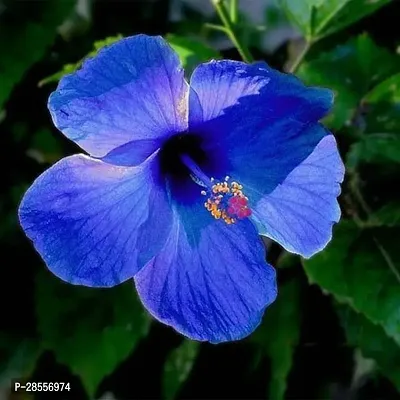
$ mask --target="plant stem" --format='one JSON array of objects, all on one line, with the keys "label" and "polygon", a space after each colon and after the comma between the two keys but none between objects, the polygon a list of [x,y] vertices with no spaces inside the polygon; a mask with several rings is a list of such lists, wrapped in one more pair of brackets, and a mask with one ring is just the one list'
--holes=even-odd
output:
[{"label": "plant stem", "polygon": [[238,21],[238,0],[230,0],[230,19],[233,24],[236,24]]},{"label": "plant stem", "polygon": [[235,32],[235,27],[233,22],[223,1],[221,0],[210,0],[215,9],[218,15],[226,30],[226,33],[238,51],[244,62],[250,63],[254,61],[251,54],[244,44],[240,43],[240,41]]},{"label": "plant stem", "polygon": [[222,32],[226,34],[227,34],[227,28],[226,30],[225,26],[209,23],[205,23],[204,26],[205,29],[213,30]]},{"label": "plant stem", "polygon": [[296,72],[297,69],[301,63],[304,59],[310,49],[312,45],[312,42],[308,41],[306,41],[304,46],[288,70],[289,73],[293,73]]}]

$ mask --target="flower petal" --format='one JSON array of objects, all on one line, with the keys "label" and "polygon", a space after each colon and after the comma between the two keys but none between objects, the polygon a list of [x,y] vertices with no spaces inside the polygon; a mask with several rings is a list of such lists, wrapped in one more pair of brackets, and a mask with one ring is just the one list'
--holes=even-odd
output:
[{"label": "flower petal", "polygon": [[[190,106],[189,123],[203,139],[202,148],[211,160],[218,160],[218,166],[235,179],[241,179],[245,182],[251,180],[253,184],[265,193],[270,193],[285,179],[290,172],[309,156],[322,137],[328,134],[318,123],[318,119],[325,115],[332,104],[332,93],[325,89],[305,87],[295,76],[280,73],[263,64],[246,65],[242,63],[224,62],[215,62],[204,65],[194,72],[191,83],[196,92],[190,94]],[[212,103],[216,95],[220,103]]]},{"label": "flower petal", "polygon": [[33,184],[23,198],[19,211],[21,225],[50,270],[60,278],[74,284],[99,287],[113,286],[130,278],[163,247],[170,228],[172,213],[166,197],[166,192],[159,180],[157,153],[138,167],[129,168],[112,166],[83,155],[75,155],[61,160],[40,176]]},{"label": "flower petal", "polygon": [[334,223],[339,221],[341,213],[337,200],[341,190],[340,186],[344,177],[344,166],[339,154],[333,134],[322,139],[310,156],[305,160],[289,174],[282,184],[278,185],[272,193],[264,195],[253,207],[253,216],[257,223],[260,233],[272,238],[279,243],[289,251],[300,254],[308,258],[325,247],[332,237],[332,227]]},{"label": "flower petal", "polygon": [[215,343],[240,339],[250,334],[259,324],[266,307],[275,300],[277,292],[275,270],[265,262],[265,250],[253,224],[248,219],[229,226],[221,221],[214,220],[202,206],[192,208],[189,215],[180,210],[180,215],[175,217],[172,229],[163,250],[135,276],[136,286],[140,297],[145,306],[154,317],[192,339]]},{"label": "flower petal", "polygon": [[293,75],[282,73],[269,67],[264,61],[252,64],[228,60],[213,61],[199,65],[193,72],[190,82],[191,90],[190,94],[189,121],[191,129],[204,122],[209,121],[224,114],[227,108],[240,104],[234,111],[241,114],[239,119],[246,119],[250,110],[251,114],[260,114],[264,119],[273,121],[277,119],[286,118],[296,121],[306,122],[319,120],[329,111],[333,104],[333,93],[328,89],[312,87],[307,87],[297,78]]},{"label": "flower petal", "polygon": [[49,107],[54,123],[67,137],[74,141],[90,154],[100,158],[118,147],[133,141],[145,140],[147,145],[151,140],[155,145],[148,149],[145,159],[160,146],[161,142],[170,135],[187,130],[187,102],[188,86],[184,79],[184,75],[178,56],[161,37],[150,37],[143,34],[123,39],[103,49],[93,58],[86,61],[80,70],[63,78],[55,92],[50,96]]}]

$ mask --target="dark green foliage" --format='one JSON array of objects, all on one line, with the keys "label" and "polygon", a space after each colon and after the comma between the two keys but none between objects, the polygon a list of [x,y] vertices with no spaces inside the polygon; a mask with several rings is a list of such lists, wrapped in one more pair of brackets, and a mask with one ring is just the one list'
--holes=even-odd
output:
[{"label": "dark green foliage", "polygon": [[12,15],[7,19],[8,15],[5,16],[0,27],[0,109],[11,93],[14,86],[20,81],[27,70],[35,63],[41,60],[49,46],[54,42],[57,34],[57,28],[65,19],[71,11],[74,4],[74,0],[47,0],[36,4],[36,8],[40,9],[39,13],[35,10],[32,20],[29,18],[29,14],[28,6],[21,2],[21,7],[27,7],[26,14],[21,10],[19,15]]},{"label": "dark green foliage", "polygon": [[252,336],[252,340],[257,346],[258,350],[262,355],[270,358],[272,371],[269,386],[269,398],[279,400],[285,398],[288,376],[292,367],[294,352],[299,340],[300,335],[302,310],[301,310],[300,283],[294,279],[281,286],[279,296],[277,300],[271,307],[269,311],[265,316],[262,323]]},{"label": "dark green foliage", "polygon": [[95,393],[97,387],[103,378],[114,370],[133,350],[138,344],[140,339],[148,333],[150,320],[137,298],[131,282],[119,286],[108,290],[82,288],[67,284],[58,280],[47,271],[42,270],[37,276],[36,285],[36,310],[38,325],[38,331],[43,340],[43,347],[54,352],[58,361],[69,366],[72,372],[80,377],[85,388],[92,397]]},{"label": "dark green foliage", "polygon": [[397,248],[400,231],[396,228],[377,228],[362,229],[352,222],[343,220],[334,231],[334,238],[324,251],[310,259],[302,262],[310,283],[316,283],[333,295],[340,301],[347,304],[356,311],[361,313],[373,323],[381,326],[389,337],[390,337],[400,345],[400,316],[398,306],[400,299],[400,271],[399,267],[400,257]]},{"label": "dark green foliage", "polygon": [[348,342],[351,346],[359,348],[365,357],[373,359],[377,364],[382,373],[386,375],[391,380],[398,390],[400,390],[400,350],[398,344],[388,337],[383,330],[379,326],[372,323],[366,318],[361,315],[354,312],[349,307],[341,306],[337,307],[341,323],[345,331]]},{"label": "dark green foliage", "polygon": [[[184,21],[168,21],[167,2],[140,0],[132,2],[95,1],[92,7],[92,18],[86,30],[75,27],[76,15],[72,18],[75,0],[16,1],[0,0],[0,132],[2,139],[2,192],[0,198],[0,246],[2,257],[2,305],[0,335],[0,399],[7,392],[12,379],[73,382],[66,399],[96,398],[110,391],[118,398],[216,398],[220,397],[281,399],[288,398],[344,398],[353,394],[360,399],[400,397],[400,181],[400,34],[398,28],[400,2],[381,0],[279,0],[276,8],[265,11],[269,24],[263,27],[255,26],[248,14],[235,10],[235,0],[224,0],[239,40],[247,44],[256,59],[263,59],[281,70],[292,64],[293,72],[308,84],[331,88],[335,93],[335,107],[324,122],[335,134],[348,172],[341,196],[342,220],[334,229],[332,242],[321,252],[307,261],[286,253],[275,244],[269,250],[267,260],[278,267],[279,295],[276,302],[268,309],[260,326],[248,340],[217,346],[189,341],[151,319],[137,299],[133,283],[129,282],[112,289],[90,289],[65,284],[49,273],[20,231],[16,210],[26,188],[48,166],[65,156],[80,151],[53,128],[46,106],[47,98],[62,76],[79,68],[83,60],[122,37],[140,32],[163,35],[180,56],[188,77],[198,63],[220,58],[240,59],[239,53],[229,41],[217,46],[226,33],[218,23],[217,15],[208,18],[187,6],[183,7]],[[304,53],[292,55],[293,42],[287,41],[271,55],[261,46],[264,37],[272,37],[288,21],[301,35],[306,46]],[[64,22],[70,31],[62,37],[58,28]]]},{"label": "dark green foliage", "polygon": [[314,41],[343,29],[347,26],[376,11],[381,7],[389,3],[392,0],[379,0],[375,1],[365,0],[306,0],[302,1],[286,0],[280,0],[279,2],[289,18],[300,30],[308,41]]},{"label": "dark green foliage", "polygon": [[163,383],[163,394],[166,399],[173,399],[178,393],[180,388],[188,377],[192,369],[199,351],[200,345],[201,343],[189,340],[184,340],[183,343],[169,354],[164,366]]},{"label": "dark green foliage", "polygon": [[[308,84],[328,87],[335,91],[335,101],[334,112],[327,118],[326,123],[333,128],[339,129],[346,125],[351,125],[361,104],[362,100],[372,95],[382,82],[400,70],[400,56],[391,53],[387,50],[376,45],[368,35],[364,34],[351,39],[347,43],[339,45],[322,54],[317,58],[304,63],[299,67],[298,75]],[[385,90],[381,88],[380,93]],[[376,94],[373,98],[377,98]]]}]

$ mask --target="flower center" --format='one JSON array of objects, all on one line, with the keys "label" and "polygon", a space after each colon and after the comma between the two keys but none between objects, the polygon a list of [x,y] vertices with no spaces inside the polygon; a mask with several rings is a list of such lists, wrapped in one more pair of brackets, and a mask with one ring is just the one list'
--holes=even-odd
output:
[{"label": "flower center", "polygon": [[161,169],[164,174],[171,176],[179,180],[185,179],[187,176],[187,169],[183,164],[181,158],[181,154],[186,154],[198,165],[202,165],[207,159],[205,152],[202,149],[200,137],[193,134],[184,133],[175,135],[168,139],[166,143],[163,144],[160,155],[161,165]]},{"label": "flower center", "polygon": [[237,182],[233,181],[230,182],[230,177],[226,176],[223,181],[215,181],[214,178],[208,178],[187,154],[181,156],[182,163],[191,171],[191,178],[200,186],[204,188],[200,193],[204,196],[209,196],[204,205],[214,218],[223,220],[226,224],[233,224],[238,220],[248,218],[251,214],[251,210],[248,206],[248,199],[244,194],[242,190],[243,186]]}]

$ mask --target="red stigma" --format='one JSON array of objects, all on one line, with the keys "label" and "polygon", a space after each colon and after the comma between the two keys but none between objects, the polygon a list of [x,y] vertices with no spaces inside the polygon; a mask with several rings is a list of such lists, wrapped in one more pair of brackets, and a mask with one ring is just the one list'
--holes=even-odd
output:
[{"label": "red stigma", "polygon": [[229,199],[228,204],[228,210],[227,210],[230,215],[238,218],[239,219],[243,219],[248,217],[251,215],[251,211],[248,207],[248,200],[244,197],[238,196],[234,196]]}]

